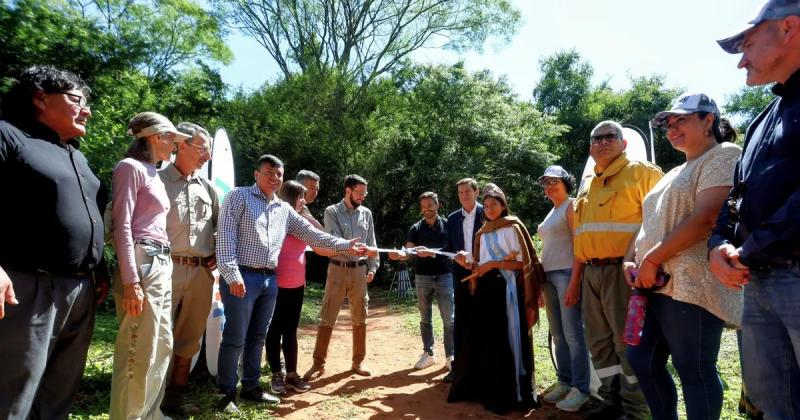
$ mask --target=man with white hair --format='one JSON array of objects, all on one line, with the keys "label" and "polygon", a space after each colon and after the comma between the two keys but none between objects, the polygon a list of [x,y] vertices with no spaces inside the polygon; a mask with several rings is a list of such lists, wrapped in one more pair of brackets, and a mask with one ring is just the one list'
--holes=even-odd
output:
[{"label": "man with white hair", "polygon": [[[632,259],[634,241],[642,221],[642,203],[645,196],[664,174],[657,167],[646,162],[629,161],[624,152],[628,142],[623,137],[622,125],[614,121],[602,121],[592,130],[590,138],[590,154],[595,162],[594,170],[583,179],[575,201],[575,226],[574,247],[575,257],[572,274],[565,298],[565,304],[569,306],[581,303],[585,326],[585,335],[594,366],[601,380],[598,392],[603,399],[602,405],[586,414],[588,419],[614,419],[620,417],[641,419],[649,417],[649,411],[635,375],[625,359],[626,345],[622,340],[631,288],[626,283],[622,266],[623,261]],[[582,397],[576,394],[572,398]]]}]

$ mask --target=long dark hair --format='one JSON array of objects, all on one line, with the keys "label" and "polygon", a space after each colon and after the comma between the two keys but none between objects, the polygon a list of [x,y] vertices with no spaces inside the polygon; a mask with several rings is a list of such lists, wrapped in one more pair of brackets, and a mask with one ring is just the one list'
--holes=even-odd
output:
[{"label": "long dark hair", "polygon": [[[717,143],[731,142],[735,142],[738,137],[738,135],[735,129],[729,120],[715,115],[712,127],[712,133]],[[711,112],[699,111],[696,113],[699,119],[704,119]]]}]

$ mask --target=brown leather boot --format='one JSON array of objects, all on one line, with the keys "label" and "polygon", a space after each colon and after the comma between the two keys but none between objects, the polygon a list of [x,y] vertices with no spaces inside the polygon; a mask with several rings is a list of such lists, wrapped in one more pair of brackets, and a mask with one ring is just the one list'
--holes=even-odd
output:
[{"label": "brown leather boot", "polygon": [[353,326],[353,348],[352,369],[355,374],[362,376],[371,376],[370,370],[363,364],[366,354],[366,325],[362,325],[360,326]]},{"label": "brown leather boot", "polygon": [[325,372],[325,364],[329,345],[332,333],[333,327],[329,326],[319,326],[318,328],[314,351],[313,354],[313,366],[303,375],[303,379],[307,381],[321,377]]},{"label": "brown leather boot", "polygon": [[180,415],[184,415],[201,414],[201,409],[197,405],[185,402],[184,395],[188,386],[188,381],[191,365],[191,358],[187,358],[175,355],[173,359],[172,364],[172,369],[164,399],[161,406],[162,410],[168,413]]}]

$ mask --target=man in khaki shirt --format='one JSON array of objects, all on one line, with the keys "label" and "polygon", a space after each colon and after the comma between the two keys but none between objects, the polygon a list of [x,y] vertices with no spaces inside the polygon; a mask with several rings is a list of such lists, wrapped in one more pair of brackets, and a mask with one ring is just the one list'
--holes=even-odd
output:
[{"label": "man in khaki shirt", "polygon": [[216,264],[215,253],[215,236],[219,204],[217,193],[208,180],[196,173],[210,157],[210,136],[207,130],[196,124],[183,122],[176,126],[178,130],[192,137],[184,143],[179,144],[175,161],[159,172],[171,204],[171,208],[167,216],[167,232],[172,250],[173,267],[172,280],[173,334],[174,347],[171,374],[168,378],[168,385],[162,409],[175,414],[195,414],[201,412],[198,406],[184,405],[183,394],[187,386],[192,356],[198,352],[211,305],[214,279],[212,271]]}]

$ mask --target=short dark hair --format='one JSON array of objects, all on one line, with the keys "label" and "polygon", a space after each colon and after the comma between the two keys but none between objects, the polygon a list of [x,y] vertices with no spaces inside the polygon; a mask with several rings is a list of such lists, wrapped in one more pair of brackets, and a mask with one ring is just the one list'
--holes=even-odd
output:
[{"label": "short dark hair", "polygon": [[283,183],[280,188],[277,194],[280,199],[290,204],[294,208],[296,202],[298,198],[303,196],[306,192],[306,188],[298,182],[290,180]]},{"label": "short dark hair", "polygon": [[419,199],[420,203],[423,199],[430,199],[435,203],[433,204],[437,204],[439,203],[438,196],[436,193],[431,191],[426,191],[428,192],[423,192],[419,197]]},{"label": "short dark hair", "polygon": [[255,170],[260,170],[263,165],[266,164],[276,168],[283,168],[284,164],[279,158],[273,155],[269,154],[265,154],[260,156],[256,162]]},{"label": "short dark hair", "polygon": [[24,70],[14,81],[10,89],[4,96],[0,102],[0,114],[5,119],[14,124],[26,124],[32,122],[36,119],[37,110],[33,104],[32,100],[36,92],[53,93],[75,90],[81,90],[87,99],[91,91],[86,83],[76,74],[50,66],[33,66]]},{"label": "short dark hair", "polygon": [[345,175],[344,184],[345,189],[349,188],[353,189],[355,187],[359,185],[368,185],[368,182],[362,177],[358,175],[354,174]]},{"label": "short dark hair", "polygon": [[473,191],[478,191],[478,184],[476,180],[472,178],[466,177],[468,178],[463,178],[459,180],[456,184],[457,187],[464,184],[469,184]]},{"label": "short dark hair", "polygon": [[176,130],[191,137],[185,140],[185,143],[190,144],[193,142],[195,136],[199,134],[204,134],[210,141],[211,139],[210,133],[202,126],[198,124],[189,122],[181,122],[176,126]]},{"label": "short dark hair", "polygon": [[310,179],[316,181],[320,181],[320,176],[315,173],[309,170],[304,169],[299,171],[297,175],[295,180],[302,183],[308,179]]}]

